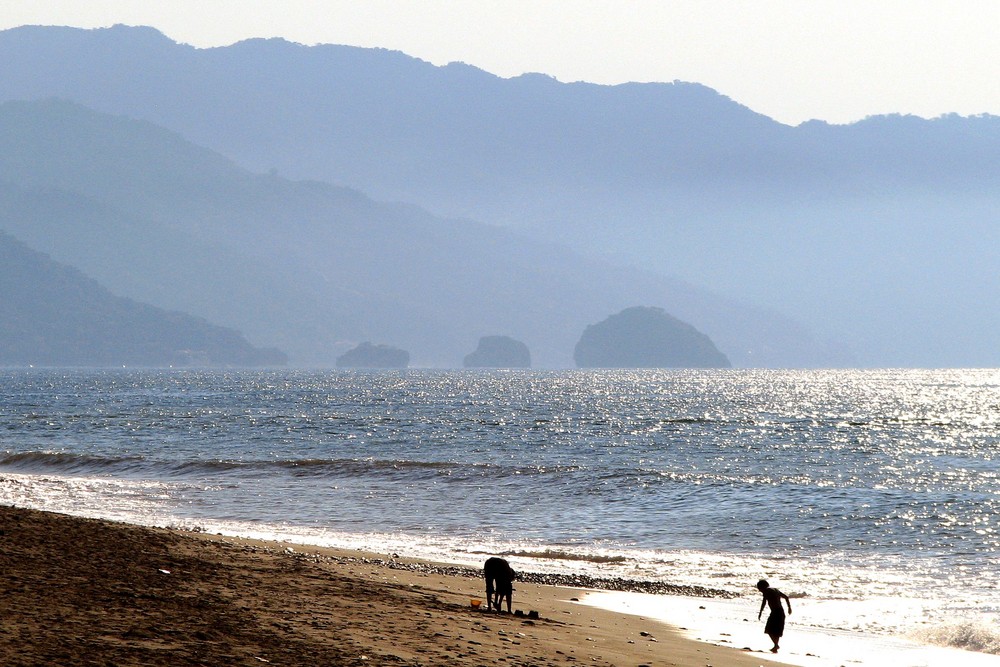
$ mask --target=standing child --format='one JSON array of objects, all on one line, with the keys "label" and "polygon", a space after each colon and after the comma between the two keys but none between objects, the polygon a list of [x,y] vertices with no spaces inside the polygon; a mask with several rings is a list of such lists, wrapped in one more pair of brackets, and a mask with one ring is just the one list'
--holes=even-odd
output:
[{"label": "standing child", "polygon": [[765,632],[771,639],[773,643],[772,653],[777,653],[779,649],[779,640],[783,634],[785,619],[785,614],[780,601],[784,599],[788,608],[788,615],[792,612],[789,598],[779,590],[772,588],[766,580],[762,579],[756,584],[763,597],[758,615],[759,620],[766,605],[770,607],[770,613],[765,626]]}]

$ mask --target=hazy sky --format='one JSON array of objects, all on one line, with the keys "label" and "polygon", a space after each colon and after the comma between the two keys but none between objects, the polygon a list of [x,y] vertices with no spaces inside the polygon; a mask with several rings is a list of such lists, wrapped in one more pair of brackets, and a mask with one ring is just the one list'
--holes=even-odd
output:
[{"label": "hazy sky", "polygon": [[544,72],[564,81],[583,80],[600,83],[683,80],[703,83],[762,113],[791,125],[813,117],[843,123],[877,113],[910,113],[930,117],[954,111],[963,115],[1000,112],[1000,0],[294,0],[0,0],[0,28],[29,24],[99,27],[119,23],[155,26],[172,39],[201,47],[226,45],[245,38],[278,36],[305,44],[332,43],[393,48],[437,64],[460,60],[505,77],[529,71]]}]

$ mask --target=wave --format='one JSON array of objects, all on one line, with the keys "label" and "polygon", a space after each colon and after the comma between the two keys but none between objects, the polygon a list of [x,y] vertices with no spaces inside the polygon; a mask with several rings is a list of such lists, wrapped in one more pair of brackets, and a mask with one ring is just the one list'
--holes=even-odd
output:
[{"label": "wave", "polygon": [[596,554],[574,553],[549,549],[539,551],[522,550],[512,551],[507,551],[503,555],[514,557],[519,557],[535,559],[544,559],[568,561],[580,561],[594,563],[623,563],[633,559],[620,555],[604,555]]},{"label": "wave", "polygon": [[511,476],[558,474],[578,470],[580,466],[502,466],[490,463],[465,463],[450,461],[426,461],[362,458],[351,459],[333,458],[254,460],[196,459],[157,459],[141,456],[97,456],[89,454],[43,451],[0,454],[0,471],[25,473],[58,473],[79,475],[138,474],[154,477],[179,477],[233,473],[286,474],[298,477],[326,477],[337,478],[371,476],[405,478],[410,481],[433,477],[460,477],[464,476],[497,478]]},{"label": "wave", "polygon": [[31,451],[32,452],[9,453],[0,458],[0,468],[8,471],[29,473],[36,472],[50,472],[54,470],[67,473],[75,473],[124,472],[142,465],[144,461],[143,457],[133,456],[107,457],[59,452]]},{"label": "wave", "polygon": [[296,459],[256,460],[196,460],[178,461],[163,464],[162,468],[174,475],[192,475],[233,471],[237,472],[246,471],[260,474],[275,473],[283,473],[298,477],[347,477],[373,473],[378,474],[397,472],[401,473],[427,471],[434,472],[450,470],[460,464],[450,463],[357,459]]},{"label": "wave", "polygon": [[1000,655],[1000,632],[994,627],[982,622],[967,621],[962,623],[942,625],[921,629],[910,634],[911,638],[920,642],[950,648],[955,648],[989,654]]},{"label": "wave", "polygon": [[153,455],[107,455],[37,450],[36,451],[0,453],[0,471],[30,474],[60,474],[80,476],[121,476],[168,480],[203,477],[236,476],[316,478],[335,480],[358,479],[384,480],[406,483],[429,481],[456,483],[488,480],[495,483],[504,480],[527,484],[547,484],[546,479],[562,487],[569,483],[576,493],[584,495],[615,493],[626,487],[665,484],[729,486],[751,484],[771,485],[775,481],[768,477],[757,478],[657,470],[649,468],[601,467],[573,463],[521,465],[516,463],[440,461],[382,458],[282,458],[271,459],[249,458],[188,458],[163,450]]},{"label": "wave", "polygon": [[459,465],[452,463],[357,459],[302,459],[246,460],[204,459],[170,460],[154,459],[141,456],[98,456],[87,454],[45,451],[7,453],[0,458],[0,470],[25,473],[105,474],[139,473],[169,477],[244,471],[261,473],[283,471],[299,476],[355,475],[365,473],[383,473],[387,471],[433,471],[448,470]]}]

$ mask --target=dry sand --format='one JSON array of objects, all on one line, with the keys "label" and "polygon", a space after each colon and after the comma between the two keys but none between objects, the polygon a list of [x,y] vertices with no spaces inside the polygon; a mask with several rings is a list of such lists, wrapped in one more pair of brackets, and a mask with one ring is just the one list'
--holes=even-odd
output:
[{"label": "dry sand", "polygon": [[618,665],[746,667],[774,664],[767,655],[691,641],[663,625],[637,617],[608,612],[572,602],[583,591],[515,581],[514,609],[538,611],[538,620],[472,609],[470,599],[484,597],[482,579],[445,574],[417,563],[412,570],[386,566],[382,556],[209,536],[5,507],[0,507],[0,665],[210,665],[214,667],[237,665]]}]

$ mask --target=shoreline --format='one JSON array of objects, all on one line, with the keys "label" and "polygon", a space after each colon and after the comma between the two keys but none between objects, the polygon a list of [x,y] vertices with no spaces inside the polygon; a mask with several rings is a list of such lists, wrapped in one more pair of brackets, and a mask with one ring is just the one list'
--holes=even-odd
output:
[{"label": "shoreline", "polygon": [[515,581],[514,610],[538,611],[538,620],[472,609],[470,599],[483,599],[482,581],[476,570],[367,553],[158,528],[4,506],[0,510],[0,663],[14,665],[54,664],[179,665],[366,665],[571,664],[759,667],[763,662],[774,664],[776,656],[692,640],[661,621],[580,604],[589,589],[539,581]]},{"label": "shoreline", "polygon": [[[679,596],[728,599],[739,597],[735,592],[701,586],[672,584],[651,580],[614,577],[602,577],[585,574],[544,573],[518,570],[517,583],[527,583],[564,588]],[[390,569],[478,579],[482,577],[481,569],[460,565],[452,565],[395,556],[382,557],[368,552],[357,552],[360,556],[334,555],[325,556],[330,560],[342,563],[358,562]],[[297,543],[286,543],[293,549],[332,551],[337,554],[346,552],[342,549]]]}]

